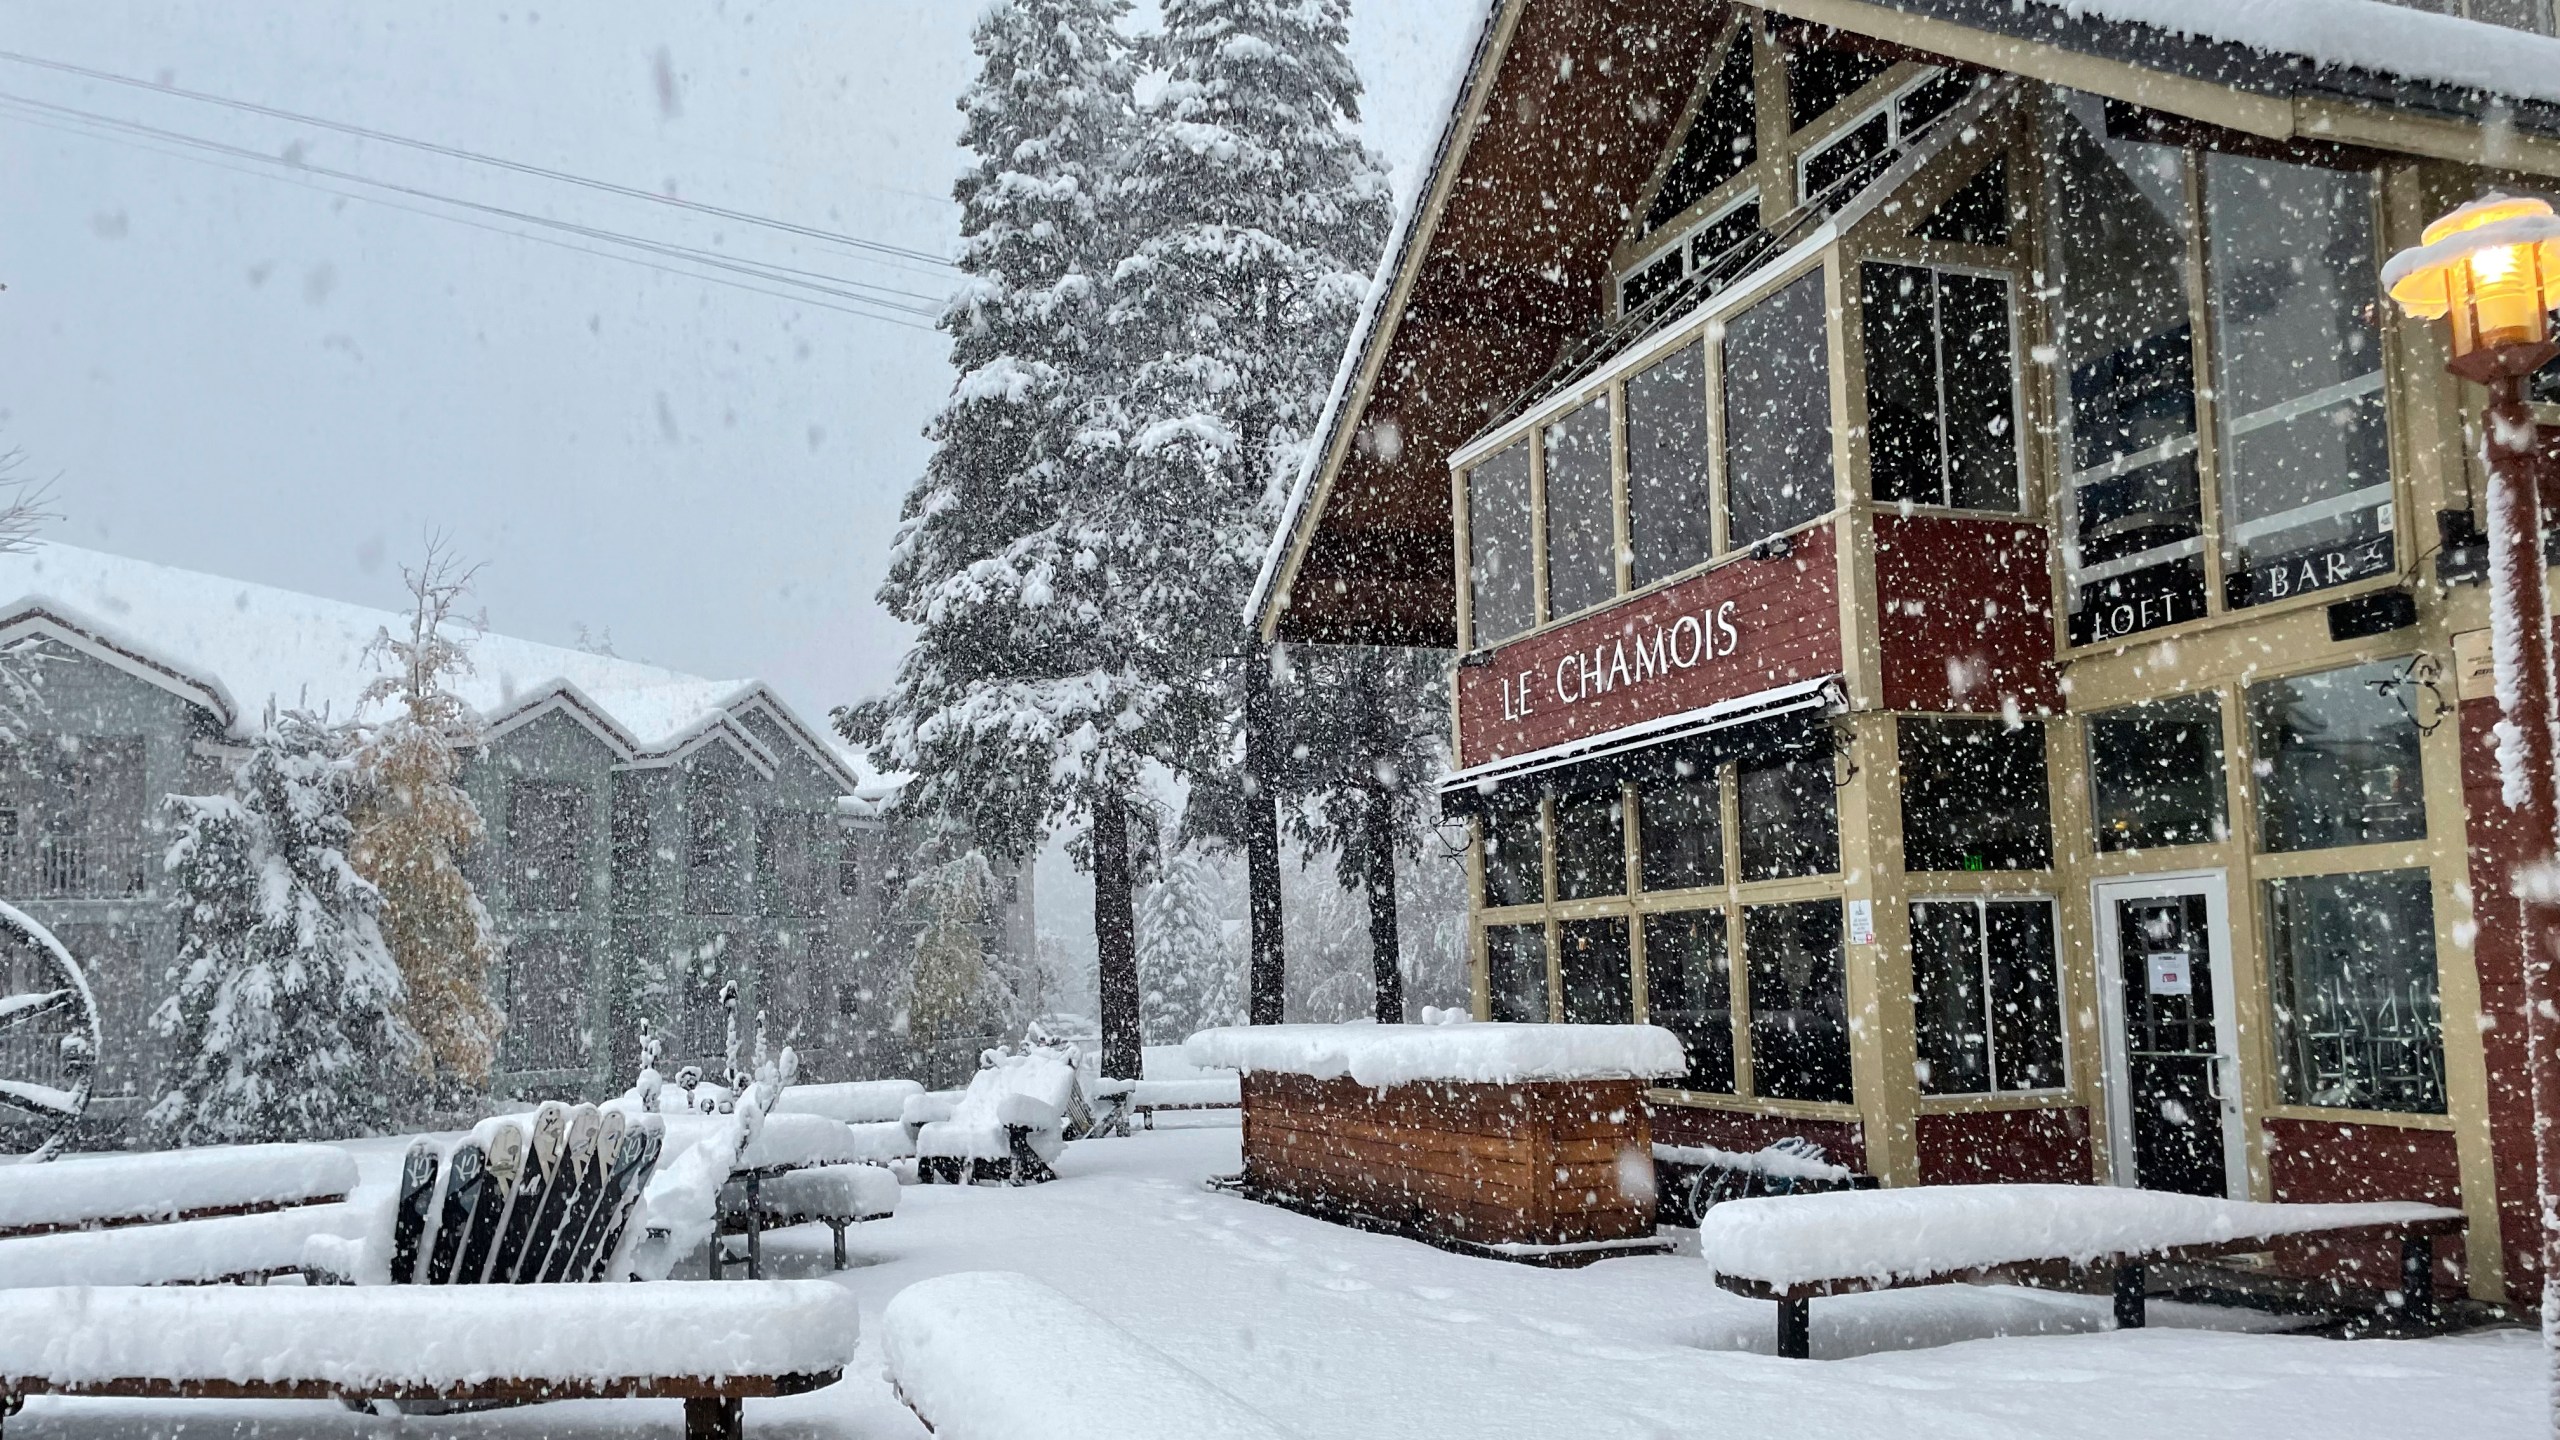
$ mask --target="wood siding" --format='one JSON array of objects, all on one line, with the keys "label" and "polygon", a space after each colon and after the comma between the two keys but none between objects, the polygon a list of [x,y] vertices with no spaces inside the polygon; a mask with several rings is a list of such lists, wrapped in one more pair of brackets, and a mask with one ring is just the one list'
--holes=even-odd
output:
[{"label": "wood siding", "polygon": [[[2455,1136],[2448,1131],[2271,1117],[2264,1122],[2273,1201],[2295,1203],[2345,1203],[2411,1201],[2461,1208]],[[2367,1289],[2390,1289],[2399,1285],[2399,1249],[2390,1241],[2355,1242],[2288,1241],[2275,1246],[2277,1265],[2286,1273],[2329,1278]],[[2439,1240],[2435,1250],[2437,1289],[2458,1291],[2464,1280],[2462,1239]],[[2519,1272],[2507,1270],[2511,1291]]]},{"label": "wood siding", "polygon": [[1662,1143],[1713,1148],[1748,1154],[1787,1138],[1801,1138],[1819,1145],[1828,1161],[1862,1173],[1867,1169],[1861,1124],[1850,1120],[1806,1119],[1679,1104],[1656,1104],[1652,1108],[1653,1136]]},{"label": "wood siding", "polygon": [[1878,628],[1884,708],[1933,713],[1998,712],[2011,697],[2027,712],[2062,710],[2055,655],[2049,531],[2042,524],[2021,520],[1879,514],[1875,519]]},{"label": "wood siding", "polygon": [[2084,1107],[2047,1108],[1922,1114],[1916,1123],[1919,1176],[1921,1184],[2012,1183],[2093,1183],[2094,1173],[2088,1116]]}]

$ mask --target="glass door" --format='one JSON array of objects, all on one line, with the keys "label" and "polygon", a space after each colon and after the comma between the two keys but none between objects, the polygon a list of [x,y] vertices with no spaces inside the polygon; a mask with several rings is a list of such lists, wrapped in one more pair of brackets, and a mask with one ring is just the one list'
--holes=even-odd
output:
[{"label": "glass door", "polygon": [[2102,992],[2107,1002],[2108,1102],[2117,1182],[2142,1188],[2217,1196],[2246,1193],[2231,993],[2232,979],[2220,875],[2103,882],[2097,890]]}]

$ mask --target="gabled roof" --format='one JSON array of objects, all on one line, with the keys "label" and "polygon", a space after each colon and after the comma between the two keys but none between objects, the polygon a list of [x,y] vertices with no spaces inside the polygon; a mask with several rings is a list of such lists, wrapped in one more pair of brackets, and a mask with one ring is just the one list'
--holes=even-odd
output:
[{"label": "gabled roof", "polygon": [[[1404,210],[1248,605],[1248,619],[1279,640],[1448,645],[1454,642],[1454,563],[1447,456],[1603,318],[1609,259],[1732,5],[1619,0],[1492,0],[1423,182]],[[1763,0],[1772,17],[1856,34],[1910,52],[2028,76],[2264,139],[2340,144],[2560,174],[2560,40],[2368,0]]]},{"label": "gabled roof", "polygon": [[[52,542],[40,542],[26,552],[0,555],[0,634],[41,633],[161,686],[213,712],[228,730],[255,725],[269,704],[359,718],[365,689],[383,672],[367,653],[380,633],[404,626],[404,615]],[[468,642],[474,670],[453,683],[492,734],[501,734],[544,713],[564,709],[630,763],[667,763],[716,738],[732,745],[768,774],[777,758],[739,719],[751,710],[766,713],[850,793],[878,779],[854,756],[824,741],[761,681],[709,679],[609,656],[488,632]]]}]

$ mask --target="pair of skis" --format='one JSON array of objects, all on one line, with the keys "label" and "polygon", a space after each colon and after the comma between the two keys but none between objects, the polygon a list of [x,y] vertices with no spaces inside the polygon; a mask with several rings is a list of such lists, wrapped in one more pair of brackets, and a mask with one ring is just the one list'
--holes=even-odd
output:
[{"label": "pair of skis", "polygon": [[[621,1113],[547,1102],[536,1111],[529,1131],[514,1120],[502,1121],[458,1145],[439,1168],[434,1143],[421,1140],[408,1154],[392,1230],[391,1281],[430,1284],[584,1282],[605,1277],[663,1145],[663,1129],[652,1119],[630,1124]],[[438,1168],[443,1169],[442,1204],[436,1206]]]}]

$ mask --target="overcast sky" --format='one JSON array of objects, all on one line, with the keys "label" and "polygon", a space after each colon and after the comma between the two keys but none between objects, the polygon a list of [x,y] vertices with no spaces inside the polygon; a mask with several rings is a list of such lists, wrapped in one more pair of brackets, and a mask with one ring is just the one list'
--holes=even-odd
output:
[{"label": "overcast sky", "polygon": [[[493,628],[558,644],[608,632],[618,653],[704,674],[768,678],[811,716],[886,682],[904,638],[872,601],[901,497],[925,456],[919,433],[948,389],[947,344],[911,317],[828,295],[770,296],[700,278],[718,271],[542,221],[822,276],[829,287],[903,307],[935,304],[949,275],[917,261],[0,57],[0,441],[53,481],[58,539],[378,606],[399,603],[397,568],[434,526],[484,566],[478,589]],[[270,107],[940,257],[955,247],[956,96],[968,76],[974,0],[285,4],[281,1],[9,0],[0,50]],[[1366,128],[1408,192],[1481,9],[1475,0],[1358,0],[1353,49],[1370,94]]]}]

